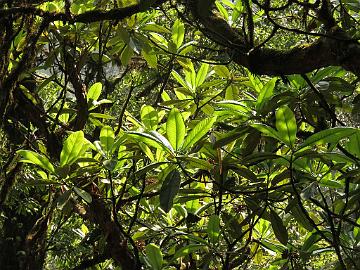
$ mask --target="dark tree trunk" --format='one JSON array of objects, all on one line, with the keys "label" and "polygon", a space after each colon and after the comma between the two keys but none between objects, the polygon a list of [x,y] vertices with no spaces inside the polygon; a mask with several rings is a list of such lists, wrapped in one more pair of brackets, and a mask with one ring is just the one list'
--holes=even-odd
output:
[{"label": "dark tree trunk", "polygon": [[42,241],[34,241],[30,242],[27,240],[35,225],[38,219],[37,215],[25,215],[16,213],[15,209],[11,209],[7,207],[3,207],[3,212],[5,219],[3,226],[3,234],[0,239],[0,266],[1,270],[31,269],[32,270],[43,269],[43,267],[45,256],[45,249],[46,229],[37,235],[37,239]]}]

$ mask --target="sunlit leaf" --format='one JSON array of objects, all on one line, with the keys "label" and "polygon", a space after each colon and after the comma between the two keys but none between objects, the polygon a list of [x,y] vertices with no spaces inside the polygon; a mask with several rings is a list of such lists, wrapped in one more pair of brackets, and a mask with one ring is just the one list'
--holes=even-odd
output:
[{"label": "sunlit leaf", "polygon": [[220,12],[223,17],[227,20],[229,19],[229,16],[227,11],[223,5],[218,1],[215,1],[216,6]]},{"label": "sunlit leaf", "polygon": [[198,86],[202,85],[206,78],[208,73],[209,65],[210,64],[203,63],[200,68],[196,76],[196,86]]},{"label": "sunlit leaf", "polygon": [[[154,32],[165,33],[170,33],[170,31],[165,27],[161,25],[157,24],[153,22],[151,22],[147,23],[144,27],[143,25],[142,30],[150,31]],[[145,1],[148,2],[152,2],[150,1]],[[141,2],[143,2],[142,0]]]},{"label": "sunlit leaf", "polygon": [[346,145],[346,149],[351,153],[355,155],[356,157],[360,158],[360,128],[356,133],[350,136],[349,137],[349,141]]},{"label": "sunlit leaf", "polygon": [[87,100],[90,101],[90,100],[97,101],[101,94],[102,88],[102,83],[100,82],[98,82],[94,84],[89,88],[87,95]]},{"label": "sunlit leaf", "polygon": [[280,141],[282,141],[280,134],[276,130],[269,126],[262,124],[252,124],[251,126],[256,129],[258,130],[267,136],[269,136],[276,139]]},{"label": "sunlit leaf", "polygon": [[165,148],[159,140],[153,136],[147,133],[141,132],[136,132],[132,131],[134,132],[127,132],[127,136],[133,139],[134,139],[135,142],[142,142],[157,149],[164,150],[165,150]]},{"label": "sunlit leaf", "polygon": [[229,70],[226,66],[220,65],[218,65],[214,67],[214,70],[216,74],[223,78],[230,78],[231,76],[231,74]]},{"label": "sunlit leaf", "polygon": [[167,137],[172,146],[175,150],[178,150],[183,142],[185,136],[186,130],[183,118],[179,110],[175,108],[173,108],[169,113],[166,125],[166,129]]},{"label": "sunlit leaf", "polygon": [[359,217],[356,222],[356,224],[359,226],[354,227],[353,232],[355,238],[358,239],[359,239],[360,233],[360,217]]},{"label": "sunlit leaf", "polygon": [[163,261],[163,256],[161,251],[159,247],[156,245],[152,243],[151,243],[147,245],[145,249],[146,253],[146,256],[152,268],[150,268],[156,270],[160,270],[162,269]]},{"label": "sunlit leaf", "polygon": [[186,88],[190,88],[189,87],[186,83],[184,79],[183,79],[174,69],[171,73],[176,80],[179,84]]},{"label": "sunlit leaf", "polygon": [[207,134],[207,133],[211,128],[215,122],[216,121],[216,117],[210,117],[199,122],[188,134],[183,144],[182,149],[186,150],[190,148],[204,136]]},{"label": "sunlit leaf", "polygon": [[184,39],[185,29],[184,25],[178,18],[173,25],[172,30],[172,40],[176,46],[177,50],[182,44]]},{"label": "sunlit leaf", "polygon": [[153,32],[151,32],[150,35],[152,36],[152,40],[158,44],[159,46],[160,47],[167,50],[168,48],[168,43],[166,39],[161,35],[157,33]]},{"label": "sunlit leaf", "polygon": [[282,141],[286,144],[291,147],[294,147],[295,142],[296,138],[297,128],[296,120],[294,115],[290,108],[286,106],[281,106],[276,112],[276,126],[278,135]]},{"label": "sunlit leaf", "polygon": [[150,51],[142,49],[141,54],[144,58],[150,67],[155,68],[157,68],[157,55],[154,51],[148,50]]},{"label": "sunlit leaf", "polygon": [[189,59],[185,58],[186,59],[179,59],[177,60],[182,67],[183,67],[183,71],[185,74],[185,81],[188,86],[193,92],[196,86],[196,74],[193,62]]},{"label": "sunlit leaf", "polygon": [[287,249],[285,248],[284,247],[284,246],[277,244],[273,242],[268,241],[268,240],[265,239],[261,241],[261,243],[265,248],[274,252],[281,253],[282,253]]},{"label": "sunlit leaf", "polygon": [[150,134],[156,138],[166,149],[167,150],[172,153],[174,152],[174,150],[172,146],[168,140],[162,135],[156,131],[150,131],[149,134]]},{"label": "sunlit leaf", "polygon": [[82,157],[85,152],[87,151],[90,146],[88,141],[85,139],[83,131],[78,131],[73,133],[65,140],[60,156],[60,166],[69,165],[73,164],[78,158]]},{"label": "sunlit leaf", "polygon": [[29,150],[18,150],[17,153],[22,156],[21,162],[27,163],[31,163],[37,165],[46,170],[49,172],[54,173],[55,171],[53,166],[49,160],[48,159],[48,158],[43,155],[37,153]]},{"label": "sunlit leaf", "polygon": [[108,114],[98,113],[90,113],[89,116],[90,118],[94,118],[105,119],[112,120],[116,119],[116,118]]},{"label": "sunlit leaf", "polygon": [[262,88],[260,93],[257,99],[256,106],[256,110],[260,113],[265,104],[271,97],[273,94],[273,92],[277,78],[273,78],[265,84],[266,85]]},{"label": "sunlit leaf", "polygon": [[105,126],[101,129],[100,136],[100,141],[103,147],[106,151],[111,151],[112,148],[114,143],[115,137],[115,135],[113,129],[109,126]]},{"label": "sunlit leaf", "polygon": [[241,14],[241,12],[242,14],[244,9],[243,5],[243,1],[239,0],[237,0],[235,6],[233,10],[232,16],[232,20],[235,21],[238,19]]},{"label": "sunlit leaf", "polygon": [[145,126],[148,130],[156,130],[158,122],[158,114],[156,110],[151,106],[147,105],[143,106],[142,107],[140,113],[141,119]]},{"label": "sunlit leaf", "polygon": [[316,133],[308,138],[299,146],[299,150],[305,147],[306,147],[319,144],[332,143],[337,143],[342,139],[348,137],[349,137],[359,131],[357,130],[359,129],[351,128],[346,128],[341,127],[337,128],[333,128],[321,131]]}]

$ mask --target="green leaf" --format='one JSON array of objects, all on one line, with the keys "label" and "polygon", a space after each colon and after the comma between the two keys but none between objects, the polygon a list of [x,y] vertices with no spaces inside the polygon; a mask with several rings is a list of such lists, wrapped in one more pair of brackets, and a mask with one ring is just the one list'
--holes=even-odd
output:
[{"label": "green leaf", "polygon": [[60,194],[56,201],[57,207],[58,209],[62,210],[68,202],[71,196],[72,192],[71,190],[66,190],[64,193]]},{"label": "green leaf", "polygon": [[133,139],[136,142],[142,142],[157,149],[162,150],[166,150],[166,149],[158,139],[151,135],[147,133],[131,131],[127,132],[128,137]]},{"label": "green leaf", "polygon": [[140,178],[146,176],[146,173],[150,171],[153,171],[158,167],[162,165],[168,163],[166,162],[156,162],[158,163],[153,163],[145,166],[140,169],[139,170],[135,172],[135,176],[138,178]]},{"label": "green leaf", "polygon": [[65,140],[60,156],[60,166],[69,165],[73,164],[77,159],[83,156],[83,155],[89,147],[89,142],[84,138],[84,134],[83,131],[78,131],[73,133]]},{"label": "green leaf", "polygon": [[183,149],[185,150],[190,148],[191,147],[203,137],[211,128],[215,122],[216,121],[216,117],[211,117],[203,120],[198,123],[189,133],[185,139],[182,148]]},{"label": "green leaf", "polygon": [[209,64],[203,63],[200,68],[196,76],[196,84],[195,82],[196,87],[202,85],[205,80],[207,76],[209,67]]},{"label": "green leaf", "polygon": [[74,190],[77,195],[78,195],[88,203],[91,203],[92,202],[92,198],[90,194],[87,192],[79,188],[75,187],[74,186]]},{"label": "green leaf", "polygon": [[166,39],[161,35],[157,33],[153,32],[151,32],[150,35],[152,36],[151,40],[156,43],[159,47],[165,50],[166,50],[170,49],[168,47],[168,43]]},{"label": "green leaf", "polygon": [[273,78],[265,84],[266,85],[262,88],[260,93],[257,99],[256,106],[255,104],[256,110],[257,112],[261,112],[266,102],[270,99],[273,94],[273,92],[277,78]]},{"label": "green leaf", "polygon": [[314,246],[315,243],[321,240],[321,235],[316,232],[314,233],[310,232],[312,233],[309,233],[301,248],[301,250],[306,252],[311,251],[311,250]]},{"label": "green leaf", "polygon": [[218,215],[212,215],[209,219],[209,221],[207,227],[207,233],[212,244],[213,242],[214,246],[218,241],[220,233],[220,219]]},{"label": "green leaf", "polygon": [[[329,91],[335,93],[339,93],[347,95],[351,95],[354,91],[355,89],[355,85],[353,85],[345,80],[345,79],[338,77],[328,77],[323,80],[326,82],[328,82],[327,89],[324,91]],[[320,83],[319,81],[318,85]]]},{"label": "green leaf", "polygon": [[[151,32],[166,33],[171,33],[167,28],[161,25],[157,24],[153,22],[148,22],[144,27],[143,25],[142,30],[151,31]],[[139,1],[142,2],[150,2],[148,1]]]},{"label": "green leaf", "polygon": [[105,126],[101,129],[100,136],[100,141],[103,148],[107,151],[111,151],[114,143],[115,137],[115,135],[113,129],[109,126]]},{"label": "green leaf", "polygon": [[254,183],[258,181],[256,174],[255,174],[248,168],[244,166],[241,167],[240,165],[230,165],[229,168],[230,169],[234,171],[237,174],[249,180]]},{"label": "green leaf", "polygon": [[162,185],[160,192],[160,206],[165,212],[169,212],[172,207],[173,203],[173,201],[179,190],[180,186],[181,178],[179,172],[176,170],[172,170],[166,177]]},{"label": "green leaf", "polygon": [[258,130],[267,136],[274,138],[280,141],[282,141],[282,140],[279,133],[274,129],[273,128],[263,124],[251,124],[251,126]]},{"label": "green leaf", "polygon": [[[106,99],[102,99],[98,101],[94,101],[92,104],[93,105],[89,107],[89,111],[90,111],[100,106],[100,105],[107,104],[112,104],[113,102],[113,101]],[[69,112],[76,111],[72,109],[72,110]],[[68,110],[70,110],[69,108]]]},{"label": "green leaf", "polygon": [[21,162],[34,164],[37,165],[46,170],[49,172],[54,173],[55,171],[53,166],[48,159],[48,158],[42,155],[32,151],[28,150],[18,150],[17,153],[22,156]]},{"label": "green leaf", "polygon": [[[356,239],[359,238],[360,234],[360,228],[358,226],[354,226],[353,232],[354,236]],[[356,222],[357,225],[360,225],[360,217],[359,217]]]},{"label": "green leaf", "polygon": [[231,76],[231,74],[229,70],[226,66],[220,65],[218,65],[214,67],[214,70],[216,74],[223,78],[230,78]]},{"label": "green leaf", "polygon": [[184,79],[183,79],[181,75],[174,70],[171,73],[178,83],[184,87],[184,88],[189,89],[189,87],[186,83]]},{"label": "green leaf", "polygon": [[293,148],[295,143],[297,130],[297,126],[295,117],[292,111],[289,107],[285,106],[281,106],[276,112],[276,126],[278,133],[279,136],[284,143]]},{"label": "green leaf", "polygon": [[346,149],[351,153],[355,155],[356,157],[360,158],[360,129],[358,129],[358,131],[354,134],[349,137],[349,141],[346,145]]},{"label": "green leaf", "polygon": [[225,100],[233,100],[237,99],[237,98],[239,95],[239,87],[238,87],[234,85],[230,85],[226,88],[225,95]]},{"label": "green leaf", "polygon": [[91,118],[98,118],[102,119],[115,120],[116,118],[110,115],[101,113],[90,113],[89,116]]},{"label": "green leaf", "polygon": [[143,106],[142,107],[140,113],[142,122],[148,130],[155,130],[157,129],[158,119],[158,114],[156,110],[151,106],[147,105]]},{"label": "green leaf", "polygon": [[241,0],[237,0],[234,8],[232,14],[232,19],[233,21],[237,21],[237,20],[243,11],[244,10],[243,3]]},{"label": "green leaf", "polygon": [[224,7],[219,1],[215,1],[215,4],[219,11],[222,16],[224,17],[227,22],[229,18],[229,15],[227,11]]},{"label": "green leaf", "polygon": [[323,179],[319,182],[320,186],[323,186],[335,189],[337,188],[341,188],[340,189],[344,187],[344,184],[341,183],[334,180],[327,179]]},{"label": "green leaf", "polygon": [[299,146],[298,150],[302,149],[302,148],[314,145],[320,144],[333,143],[337,143],[342,139],[348,137],[349,137],[359,131],[355,128],[344,128],[340,127],[338,128],[333,128],[325,130],[319,132],[314,134],[308,138]]},{"label": "green leaf", "polygon": [[276,237],[283,245],[287,245],[288,239],[288,233],[286,228],[283,223],[281,218],[279,216],[275,211],[271,210],[270,215],[270,221],[274,232]]},{"label": "green leaf", "polygon": [[194,91],[195,86],[196,82],[196,73],[194,67],[194,66],[191,60],[186,58],[184,59],[178,60],[179,64],[181,64],[183,68],[183,70],[185,74],[185,81],[192,91]]},{"label": "green leaf", "polygon": [[197,251],[205,247],[205,245],[201,244],[190,244],[188,245],[183,247],[176,251],[173,258],[176,259],[188,255],[193,252]]},{"label": "green leaf", "polygon": [[271,242],[265,239],[261,241],[262,246],[265,247],[265,248],[277,253],[282,253],[287,249],[285,248],[284,247],[284,246],[277,244]]},{"label": "green leaf", "polygon": [[214,144],[215,149],[216,148],[219,148],[231,143],[236,140],[240,138],[246,133],[249,131],[249,127],[240,126],[235,129],[220,136],[220,138],[218,138]]},{"label": "green leaf", "polygon": [[94,84],[89,88],[87,95],[87,100],[90,101],[90,100],[97,101],[101,94],[102,88],[102,83],[100,82],[98,82]]},{"label": "green leaf", "polygon": [[183,118],[181,114],[177,108],[173,108],[169,113],[166,125],[166,131],[167,137],[170,143],[175,150],[178,150],[183,142],[185,136],[186,130]]},{"label": "green leaf", "polygon": [[152,268],[150,268],[156,270],[160,270],[162,269],[163,261],[163,256],[161,251],[159,247],[156,245],[152,243],[151,243],[147,245],[145,249],[147,258]]},{"label": "green leaf", "polygon": [[167,152],[174,153],[174,150],[169,141],[162,135],[156,131],[150,131],[150,134],[156,138],[165,148],[165,149],[169,151]]},{"label": "green leaf", "polygon": [[130,45],[126,45],[122,52],[120,57],[122,65],[128,65],[132,57],[134,52]]},{"label": "green leaf", "polygon": [[152,50],[144,50],[144,48],[141,52],[141,54],[144,58],[150,67],[155,68],[157,68],[157,54]]},{"label": "green leaf", "polygon": [[242,159],[242,163],[245,164],[250,164],[254,162],[258,162],[266,160],[270,160],[274,159],[285,158],[283,157],[270,152],[256,152],[254,153],[249,155]]},{"label": "green leaf", "polygon": [[255,129],[251,129],[250,131],[243,140],[241,144],[241,149],[240,149],[243,156],[245,157],[253,153],[259,144],[261,140],[261,132]]},{"label": "green leaf", "polygon": [[174,24],[172,28],[172,40],[176,46],[177,50],[182,44],[184,39],[185,30],[184,25],[181,21],[177,19]]},{"label": "green leaf", "polygon": [[209,170],[213,169],[214,167],[214,165],[210,164],[208,161],[194,157],[188,156],[178,156],[177,158],[178,160],[182,160],[186,162],[188,162],[188,167],[196,169]]}]

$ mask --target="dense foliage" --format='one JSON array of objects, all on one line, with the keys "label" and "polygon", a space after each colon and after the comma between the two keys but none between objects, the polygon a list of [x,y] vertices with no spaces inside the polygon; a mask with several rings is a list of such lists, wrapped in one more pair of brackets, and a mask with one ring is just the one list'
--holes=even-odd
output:
[{"label": "dense foliage", "polygon": [[0,269],[346,269],[360,269],[360,93],[359,2],[351,0],[264,0],[185,0],[181,1],[161,0],[0,0]]}]

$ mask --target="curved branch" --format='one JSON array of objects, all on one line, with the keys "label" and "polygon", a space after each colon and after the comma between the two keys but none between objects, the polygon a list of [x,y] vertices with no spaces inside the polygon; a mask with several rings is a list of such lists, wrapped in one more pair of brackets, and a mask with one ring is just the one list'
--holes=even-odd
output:
[{"label": "curved branch", "polygon": [[247,68],[252,72],[258,74],[273,75],[303,74],[319,68],[330,66],[339,66],[360,76],[360,46],[358,42],[351,39],[344,30],[338,27],[331,28],[329,32],[312,43],[308,44],[302,44],[289,49],[258,48],[260,47],[250,48],[243,36],[242,36],[223,19],[214,14],[212,0],[191,0],[191,11],[193,16],[204,28],[203,33],[213,33],[207,36],[216,43],[224,45],[233,52],[233,60],[234,62]]},{"label": "curved branch", "polygon": [[360,45],[354,42],[342,41],[329,38],[319,38],[318,40],[310,44],[305,44],[297,46],[291,49],[286,49],[282,50],[263,48],[253,51],[248,54],[239,53],[235,53],[234,61],[238,64],[246,66],[251,71],[258,74],[277,75],[300,74],[304,74],[323,67],[332,66],[340,66],[352,72],[357,75],[360,75]]},{"label": "curved branch", "polygon": [[95,256],[91,259],[87,259],[83,261],[77,266],[72,269],[73,270],[82,270],[91,268],[91,267],[103,262],[111,257],[108,254],[104,253],[105,254],[100,254],[96,256]]},{"label": "curved branch", "polygon": [[137,13],[146,11],[149,9],[160,5],[169,0],[155,0],[152,4],[148,6],[140,1],[140,3],[121,8],[116,8],[109,10],[93,10],[89,11],[76,15],[72,16],[71,14],[60,12],[48,12],[33,6],[28,6],[14,7],[0,10],[0,17],[5,17],[16,14],[21,15],[29,14],[33,14],[42,17],[46,17],[50,21],[57,21],[59,20],[67,22],[76,23],[74,22],[88,23],[101,21],[108,20],[121,20]]}]

